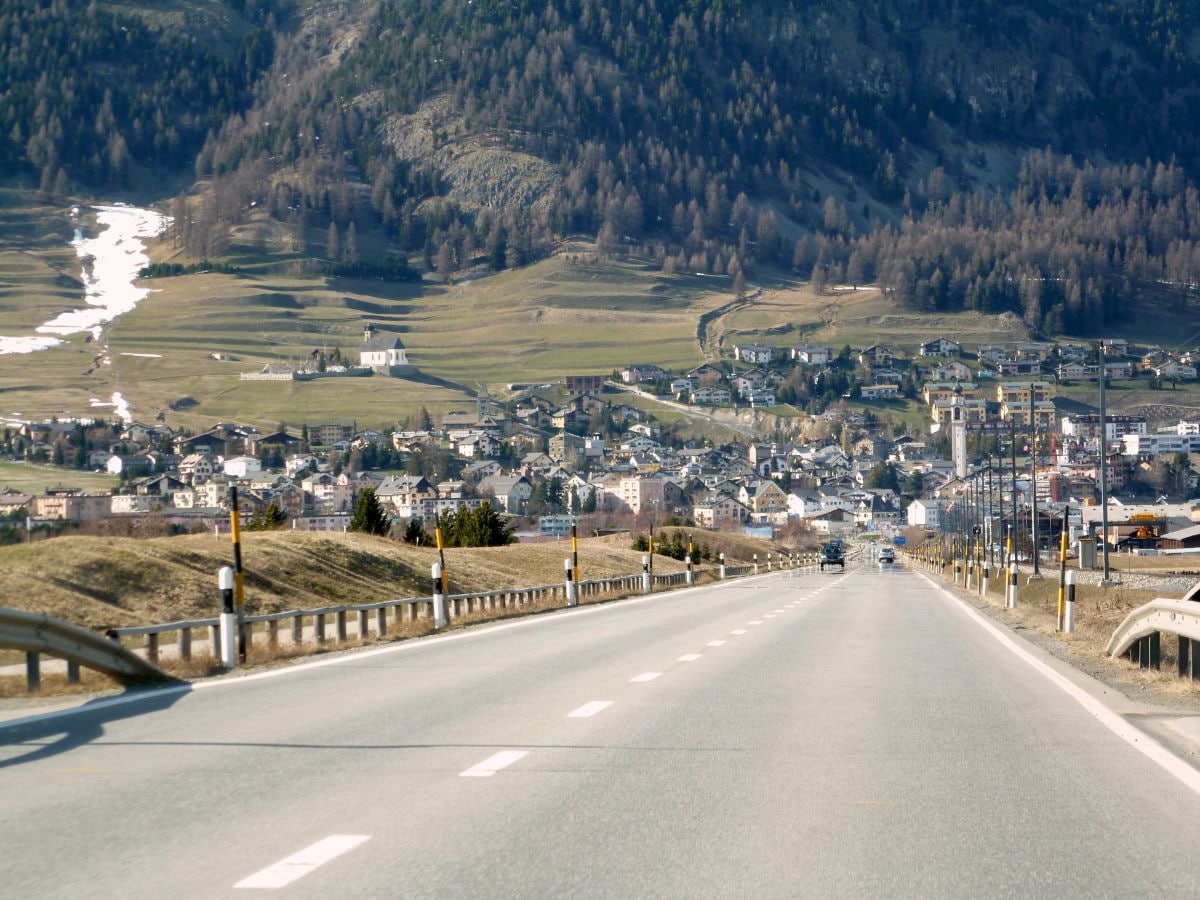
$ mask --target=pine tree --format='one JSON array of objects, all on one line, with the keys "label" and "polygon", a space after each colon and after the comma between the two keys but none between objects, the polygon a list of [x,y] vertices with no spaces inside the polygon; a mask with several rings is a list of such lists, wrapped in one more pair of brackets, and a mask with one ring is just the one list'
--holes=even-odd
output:
[{"label": "pine tree", "polygon": [[349,528],[352,531],[384,536],[390,532],[390,520],[375,492],[374,488],[368,487],[363,489],[357,500],[354,513]]}]

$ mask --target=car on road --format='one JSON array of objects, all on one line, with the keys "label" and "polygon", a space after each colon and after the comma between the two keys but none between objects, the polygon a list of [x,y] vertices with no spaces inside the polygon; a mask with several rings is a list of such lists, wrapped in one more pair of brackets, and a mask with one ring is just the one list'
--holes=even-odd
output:
[{"label": "car on road", "polygon": [[830,542],[825,544],[820,548],[819,557],[819,570],[823,572],[827,565],[831,566],[836,565],[844,571],[845,565],[845,557],[840,541],[836,542]]},{"label": "car on road", "polygon": [[893,548],[885,546],[879,550],[878,561],[882,564],[891,564],[895,562],[895,554]]}]

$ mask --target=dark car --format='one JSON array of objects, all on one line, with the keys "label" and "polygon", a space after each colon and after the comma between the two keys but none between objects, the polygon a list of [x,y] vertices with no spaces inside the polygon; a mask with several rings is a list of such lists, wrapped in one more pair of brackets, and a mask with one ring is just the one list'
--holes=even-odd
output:
[{"label": "dark car", "polygon": [[819,555],[819,568],[822,572],[828,564],[830,566],[837,565],[844,571],[845,565],[845,557],[840,542],[836,543],[831,543],[826,544],[821,547]]}]

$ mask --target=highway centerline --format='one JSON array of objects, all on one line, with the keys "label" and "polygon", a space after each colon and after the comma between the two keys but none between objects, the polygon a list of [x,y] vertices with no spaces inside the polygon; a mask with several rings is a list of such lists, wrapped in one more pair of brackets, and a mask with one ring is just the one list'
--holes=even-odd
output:
[{"label": "highway centerline", "polygon": [[290,856],[236,883],[234,889],[276,889],[284,887],[313,871],[320,866],[351,850],[370,839],[370,835],[332,835],[317,842]]}]

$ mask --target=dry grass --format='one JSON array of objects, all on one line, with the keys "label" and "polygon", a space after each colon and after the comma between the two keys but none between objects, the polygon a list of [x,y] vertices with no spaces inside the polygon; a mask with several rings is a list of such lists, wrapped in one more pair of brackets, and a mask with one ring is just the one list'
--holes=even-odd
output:
[{"label": "dry grass", "polygon": [[[231,543],[206,535],[151,539],[68,537],[0,549],[0,559],[10,591],[6,603],[12,607],[39,612],[94,630],[214,617],[219,607],[215,572],[232,562]],[[246,533],[242,541],[248,614],[377,602],[389,599],[429,596],[430,570],[438,552],[365,535],[322,535],[293,532]],[[468,593],[560,583],[571,544],[560,542],[445,551],[451,594]],[[282,628],[278,645],[270,648],[261,634],[250,649],[250,665],[274,665],[299,657],[366,644],[417,637],[433,631],[429,620],[391,622],[386,635],[371,634],[344,642],[292,644]],[[632,550],[629,533],[580,540],[580,578],[587,580],[630,575],[641,571],[641,552]],[[695,534],[733,565],[778,547],[750,537],[705,533]],[[197,652],[189,662],[176,658],[174,646],[161,646],[161,667],[169,674],[186,679],[214,674],[220,669],[209,655]],[[455,627],[549,610],[551,603],[506,610],[479,611],[455,620]],[[26,695],[23,676],[0,678],[0,696]],[[65,677],[47,671],[41,693],[60,693],[65,686]],[[82,686],[69,689],[90,691],[113,686],[101,676],[86,672]],[[656,556],[656,572],[683,571],[684,563]],[[20,665],[24,654],[0,651],[0,665]],[[584,603],[602,602],[618,595],[588,597]]]},{"label": "dry grass", "polygon": [[1005,587],[1004,578],[991,577],[987,603],[1007,620],[1017,623],[1044,639],[1058,641],[1082,662],[1088,671],[1117,681],[1136,684],[1160,692],[1179,694],[1194,694],[1198,688],[1194,683],[1175,674],[1175,649],[1171,641],[1163,641],[1161,671],[1143,670],[1122,658],[1113,660],[1105,651],[1112,634],[1131,611],[1160,596],[1177,596],[1151,590],[1135,589],[1119,583],[1106,588],[1095,585],[1077,584],[1075,595],[1075,629],[1070,635],[1058,631],[1058,566],[1047,566],[1042,581],[1027,582],[1028,572],[1019,577],[1017,609],[1004,610]]}]

